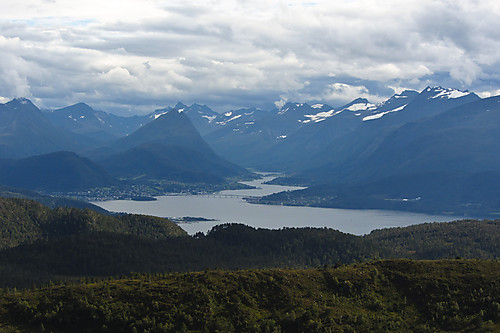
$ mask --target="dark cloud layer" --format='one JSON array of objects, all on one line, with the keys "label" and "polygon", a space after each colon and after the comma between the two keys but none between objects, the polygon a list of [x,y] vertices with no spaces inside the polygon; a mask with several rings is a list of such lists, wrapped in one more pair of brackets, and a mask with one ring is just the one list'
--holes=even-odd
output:
[{"label": "dark cloud layer", "polygon": [[318,102],[340,105],[358,97],[365,97],[376,103],[403,89],[421,89],[428,85],[441,85],[470,90],[486,96],[500,94],[500,5],[494,0],[458,0],[382,1],[356,0],[304,2],[298,1],[208,1],[186,2],[140,1],[132,0],[100,2],[90,0],[81,4],[24,0],[8,1],[0,18],[0,97],[2,101],[21,96],[31,98],[41,107],[54,108],[82,101],[102,109],[123,114],[144,113],[156,108],[178,102],[206,104],[219,111],[250,106],[269,108],[285,101]]}]

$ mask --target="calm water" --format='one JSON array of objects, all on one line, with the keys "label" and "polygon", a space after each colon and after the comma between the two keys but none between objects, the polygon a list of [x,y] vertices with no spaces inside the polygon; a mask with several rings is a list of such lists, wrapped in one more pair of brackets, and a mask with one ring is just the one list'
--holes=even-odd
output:
[{"label": "calm water", "polygon": [[[185,223],[178,224],[190,234],[209,231],[213,226],[221,223],[234,222],[242,223],[255,227],[275,229],[285,227],[326,227],[336,229],[348,233],[359,235],[368,233],[375,229],[390,227],[399,227],[428,222],[441,222],[459,219],[459,217],[431,215],[403,212],[376,210],[356,210],[321,208],[261,205],[249,204],[240,198],[230,197],[183,196],[160,196],[157,201],[145,201],[116,200],[94,203],[109,211],[143,214],[165,217],[201,217],[218,220],[207,222]],[[297,189],[297,187],[293,187],[261,184],[273,177],[267,177],[251,182],[246,182],[246,184],[258,186],[258,189],[246,190],[223,191],[219,194],[243,195],[248,196],[260,196],[282,191]]]}]

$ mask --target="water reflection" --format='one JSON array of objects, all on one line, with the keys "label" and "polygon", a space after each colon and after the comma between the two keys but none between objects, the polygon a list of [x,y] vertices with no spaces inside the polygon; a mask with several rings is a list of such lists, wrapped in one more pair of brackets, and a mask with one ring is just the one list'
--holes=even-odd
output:
[{"label": "water reflection", "polygon": [[[165,217],[200,217],[217,220],[178,224],[190,234],[209,231],[213,226],[222,223],[234,222],[243,223],[255,227],[273,229],[287,227],[326,227],[357,235],[365,234],[375,229],[390,227],[400,227],[427,222],[439,222],[456,220],[458,217],[377,210],[361,210],[282,206],[260,205],[250,204],[238,197],[174,196],[160,196],[157,201],[145,201],[116,200],[94,203],[110,211],[143,214]],[[274,177],[269,176],[246,184],[259,187],[255,189],[222,191],[221,195],[260,196],[287,190],[299,189],[298,187],[271,185],[262,184]]]}]

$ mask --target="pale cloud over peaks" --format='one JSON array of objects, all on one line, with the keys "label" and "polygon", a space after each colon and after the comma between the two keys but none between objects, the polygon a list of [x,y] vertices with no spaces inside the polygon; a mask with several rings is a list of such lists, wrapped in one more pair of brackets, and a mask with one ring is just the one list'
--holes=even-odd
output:
[{"label": "pale cloud over peaks", "polygon": [[384,98],[376,95],[370,94],[369,90],[364,86],[359,86],[342,83],[335,83],[328,86],[323,97],[324,100],[331,101],[341,101],[348,102],[353,100],[357,98],[365,98],[372,102],[381,102]]},{"label": "pale cloud over peaks", "polygon": [[177,101],[206,103],[216,109],[220,105],[272,107],[276,101],[307,101],[344,102],[350,98],[365,97],[375,102],[390,95],[395,87],[422,88],[428,85],[450,84],[458,88],[492,94],[500,88],[500,6],[496,0],[418,0],[288,1],[201,0],[196,2],[151,0],[95,1],[64,1],[6,0],[0,13],[0,98],[10,98],[18,96],[37,97],[45,106],[62,105],[83,101],[99,107],[111,106],[118,113],[122,104],[127,111],[149,112],[152,105],[166,105]]}]

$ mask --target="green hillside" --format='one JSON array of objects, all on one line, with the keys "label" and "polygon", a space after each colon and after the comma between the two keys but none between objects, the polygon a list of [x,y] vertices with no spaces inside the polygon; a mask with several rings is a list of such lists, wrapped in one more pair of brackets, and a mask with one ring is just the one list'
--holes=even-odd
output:
[{"label": "green hillside", "polygon": [[15,160],[0,160],[0,184],[14,187],[53,192],[64,192],[88,190],[100,187],[113,186],[117,186],[122,183],[111,176],[103,169],[98,165],[86,158],[81,157],[72,152],[61,151],[42,155],[32,156],[27,158]]},{"label": "green hillside", "polygon": [[331,268],[295,270],[287,269],[224,271],[146,275],[133,275],[127,278],[89,281],[71,285],[54,285],[22,292],[5,291],[0,297],[0,332],[20,331],[25,332],[200,332],[491,332],[500,330],[500,262],[471,260],[425,261],[391,260]]},{"label": "green hillside", "polygon": [[[105,217],[86,210],[52,210],[29,211],[32,217],[41,216],[45,212],[68,212],[57,215],[60,219],[42,228],[33,223],[19,224],[17,229],[10,228],[11,232],[20,235],[17,240],[20,245],[0,251],[0,287],[30,287],[34,282],[38,285],[58,280],[72,280],[82,277],[122,276],[132,272],[155,273],[196,271],[210,269],[299,268],[333,266],[382,258],[440,259],[466,258],[489,259],[500,259],[500,221],[482,221],[470,220],[447,223],[430,223],[401,228],[393,228],[374,231],[367,236],[356,236],[325,228],[287,228],[279,230],[257,229],[239,224],[229,224],[216,226],[206,235],[200,233],[189,237],[169,237],[169,235],[186,235],[181,229],[162,219],[139,216]],[[91,223],[93,215],[97,217],[96,223]]]},{"label": "green hillside", "polygon": [[9,198],[14,198],[34,200],[42,204],[51,208],[62,207],[67,207],[78,208],[83,209],[88,208],[103,214],[110,214],[108,211],[96,205],[86,201],[83,201],[67,197],[60,197],[56,196],[44,195],[32,190],[22,189],[1,185],[0,186],[0,197]]},{"label": "green hillside", "polygon": [[375,230],[365,237],[382,247],[392,251],[392,256],[397,258],[426,259],[454,258],[458,257],[467,258],[500,259],[500,220],[493,221],[487,220],[480,221],[474,220],[464,220],[444,223],[430,223],[420,224],[402,228],[390,228],[379,230]]},{"label": "green hillside", "polygon": [[99,213],[89,209],[66,208],[62,207],[51,209],[35,201],[23,199],[0,198],[0,249],[13,247],[23,243],[29,243],[42,239],[46,240],[58,237],[99,232],[109,232],[136,235],[153,239],[174,236],[186,235],[185,231],[169,220],[149,216],[133,215],[112,216]]},{"label": "green hillside", "polygon": [[[32,200],[0,198],[0,332],[300,332],[493,332],[500,329],[500,220],[466,220],[447,223],[428,223],[408,227],[377,230],[365,236],[356,236],[325,228],[286,228],[279,230],[257,229],[239,224],[218,225],[207,234],[188,235],[178,226],[166,219],[137,215],[104,215],[88,209],[64,208],[51,209]],[[389,258],[436,259],[432,262]],[[20,292],[15,288],[30,288]]]}]

